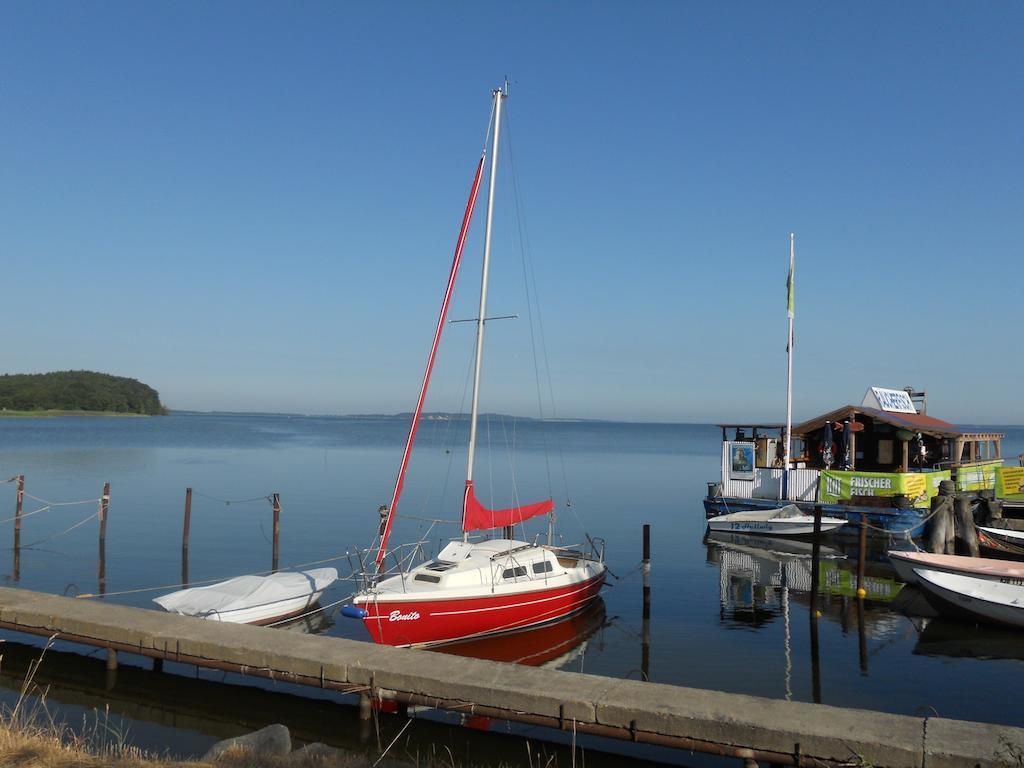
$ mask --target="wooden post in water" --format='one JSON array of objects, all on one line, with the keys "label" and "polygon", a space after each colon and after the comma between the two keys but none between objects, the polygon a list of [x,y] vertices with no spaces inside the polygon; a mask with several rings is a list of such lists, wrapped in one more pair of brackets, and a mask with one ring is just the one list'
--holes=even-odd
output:
[{"label": "wooden post in water", "polygon": [[864,602],[861,598],[856,605],[858,625],[858,637],[859,659],[860,669],[861,675],[867,677],[869,672],[865,614],[865,607]]},{"label": "wooden post in water", "polygon": [[19,474],[17,478],[16,506],[15,511],[14,529],[13,570],[13,580],[16,582],[20,580],[20,547],[21,529],[24,494],[24,484],[25,478],[23,474]]},{"label": "wooden post in water", "polygon": [[188,487],[186,490],[184,510],[182,546],[182,571],[181,582],[183,587],[187,587],[189,579],[188,557],[190,530],[191,507],[192,501],[192,488]]},{"label": "wooden post in water", "polygon": [[650,576],[650,524],[643,524],[642,559],[641,567],[643,583],[642,643],[641,671],[645,681],[650,680],[650,613],[651,599]]},{"label": "wooden post in water", "polygon": [[99,519],[100,524],[99,533],[99,555],[98,578],[98,591],[100,595],[105,594],[105,550],[107,523],[109,510],[110,490],[110,481],[104,483],[103,492],[100,500]]},{"label": "wooden post in water", "polygon": [[279,549],[280,527],[280,515],[281,509],[280,504],[279,493],[272,493],[273,521],[272,563],[272,572],[277,572],[279,565]]},{"label": "wooden post in water", "polygon": [[812,687],[812,698],[815,703],[821,703],[821,692],[818,619],[820,615],[818,608],[819,576],[820,566],[820,542],[822,509],[820,505],[816,505],[814,509],[814,520],[812,550],[810,607],[809,613],[810,621],[810,632]]},{"label": "wooden post in water", "polygon": [[860,512],[860,519],[859,544],[856,596],[862,601],[866,595],[866,591],[864,588],[864,578],[866,547],[867,523],[866,513]]},{"label": "wooden post in water", "polygon": [[641,568],[643,580],[643,619],[650,619],[650,613],[651,596],[650,581],[650,524],[643,524],[642,559]]}]

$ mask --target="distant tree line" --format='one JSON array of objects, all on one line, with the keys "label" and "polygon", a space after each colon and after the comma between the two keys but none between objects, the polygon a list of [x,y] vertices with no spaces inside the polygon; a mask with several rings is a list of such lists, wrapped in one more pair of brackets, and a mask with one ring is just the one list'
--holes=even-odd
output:
[{"label": "distant tree line", "polygon": [[167,410],[160,401],[158,392],[151,387],[134,379],[89,371],[62,371],[38,374],[12,374],[0,376],[0,409],[21,411],[48,410],[103,411],[121,413],[160,415],[166,414]]}]

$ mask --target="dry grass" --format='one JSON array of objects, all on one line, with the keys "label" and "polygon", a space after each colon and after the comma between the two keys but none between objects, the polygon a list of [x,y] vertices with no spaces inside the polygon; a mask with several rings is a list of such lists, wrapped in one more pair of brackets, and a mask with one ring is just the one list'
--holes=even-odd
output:
[{"label": "dry grass", "polygon": [[[246,751],[236,750],[224,753],[212,762],[175,760],[144,753],[137,748],[113,741],[99,747],[88,737],[75,734],[66,728],[54,729],[47,725],[33,725],[14,727],[6,720],[0,724],[0,767],[23,768],[371,768],[373,762],[362,756],[351,755],[319,756],[301,756],[296,754],[286,757],[259,756]],[[397,765],[385,759],[376,768]]]},{"label": "dry grass", "polygon": [[165,756],[147,753],[129,744],[127,730],[121,722],[110,717],[109,711],[93,713],[91,718],[84,718],[81,729],[73,729],[53,717],[46,704],[47,691],[34,682],[35,674],[54,638],[50,638],[39,658],[30,665],[15,705],[0,710],[0,768],[180,768],[370,768],[376,764],[377,768],[396,765],[390,760],[370,761],[364,756],[336,753],[329,755],[313,755],[295,754],[285,757],[260,756],[241,749],[229,750],[210,762],[173,760]]}]

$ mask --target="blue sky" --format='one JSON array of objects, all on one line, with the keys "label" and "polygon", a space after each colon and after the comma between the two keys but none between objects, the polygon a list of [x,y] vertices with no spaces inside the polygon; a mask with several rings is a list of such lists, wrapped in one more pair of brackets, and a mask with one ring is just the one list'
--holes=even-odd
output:
[{"label": "blue sky", "polygon": [[[796,416],[801,418],[860,398],[868,385],[927,387],[931,413],[964,422],[1023,423],[1020,293],[1024,236],[1024,5],[1017,3],[359,3],[4,3],[0,8],[0,262],[6,276],[0,313],[7,337],[0,368],[14,372],[86,367],[136,377],[158,388],[171,408],[347,413],[411,410],[470,179],[483,139],[491,89],[507,74],[513,151],[559,416],[646,420],[779,419],[785,402],[785,280],[789,231],[797,234]],[[524,317],[490,325],[483,408],[535,416],[536,394],[509,166],[499,182],[491,312]],[[460,404],[472,339],[469,324],[449,329],[428,409],[453,410]],[[482,217],[478,215],[452,317],[473,317],[479,278]]]}]

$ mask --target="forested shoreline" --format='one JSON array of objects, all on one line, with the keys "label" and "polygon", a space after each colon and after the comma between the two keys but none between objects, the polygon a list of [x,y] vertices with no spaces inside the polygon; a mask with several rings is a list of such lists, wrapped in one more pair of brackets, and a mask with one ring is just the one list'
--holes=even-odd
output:
[{"label": "forested shoreline", "polygon": [[101,412],[148,415],[165,415],[167,410],[161,402],[157,390],[135,379],[90,371],[61,371],[39,374],[12,374],[0,375],[0,410],[17,412],[50,411]]}]

